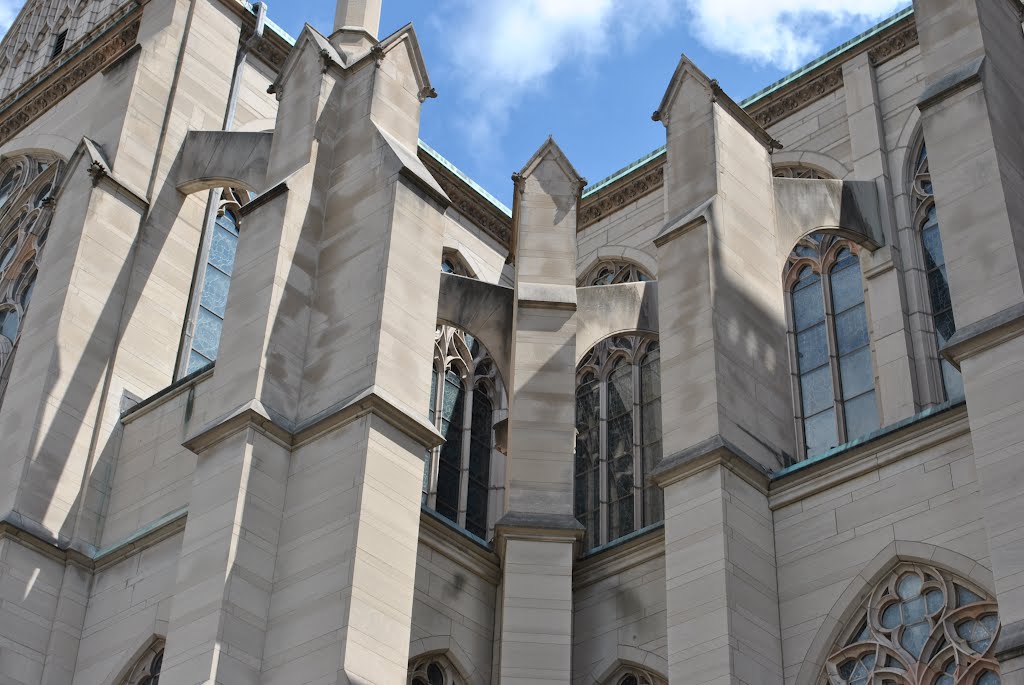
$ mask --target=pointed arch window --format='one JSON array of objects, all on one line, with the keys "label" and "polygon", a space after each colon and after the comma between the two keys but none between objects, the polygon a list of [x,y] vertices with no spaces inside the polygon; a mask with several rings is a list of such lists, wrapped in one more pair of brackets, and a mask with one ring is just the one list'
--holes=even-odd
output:
[{"label": "pointed arch window", "polygon": [[414,660],[411,665],[408,680],[408,685],[463,685],[463,681],[459,676],[449,661],[440,655]]},{"label": "pointed arch window", "polygon": [[890,683],[894,685],[999,685],[999,664],[993,653],[1000,628],[997,607],[993,598],[971,582],[933,566],[902,563],[878,583],[839,638],[827,659],[820,680],[823,685],[869,685],[873,683]]},{"label": "pointed arch window", "polygon": [[182,375],[188,375],[208,366],[217,358],[228,296],[240,232],[238,217],[238,210],[249,201],[250,195],[247,191],[223,189],[211,229],[205,233],[202,251],[202,267],[197,270],[193,291],[192,313],[186,325],[184,350],[185,356]]},{"label": "pointed arch window", "polygon": [[657,338],[649,333],[611,337],[596,345],[584,358],[577,370],[576,414],[577,436],[574,473],[574,508],[576,516],[585,529],[585,548],[590,549],[608,543],[661,520],[663,516],[663,504],[660,490],[647,482],[647,476],[661,460],[660,355]]},{"label": "pointed arch window", "polygon": [[665,679],[646,670],[633,667],[622,667],[616,671],[614,675],[606,681],[610,685],[665,685],[666,681]]},{"label": "pointed arch window", "polygon": [[52,196],[55,181],[63,165],[56,157],[26,155],[7,159],[0,166],[0,400],[4,393],[29,307],[35,291],[39,265],[55,206]]},{"label": "pointed arch window", "polygon": [[625,260],[601,260],[589,270],[579,280],[580,287],[617,284],[621,283],[650,281],[655,280],[652,275],[635,263]]},{"label": "pointed arch window", "polygon": [[798,164],[781,164],[773,166],[773,176],[777,178],[809,179],[814,180],[832,179],[833,177],[825,172],[814,167]]},{"label": "pointed arch window", "polygon": [[482,539],[487,538],[494,519],[491,510],[492,473],[496,473],[493,431],[497,409],[504,401],[504,390],[490,354],[473,336],[452,326],[442,325],[437,328],[431,383],[431,391],[428,418],[445,438],[445,443],[426,454],[423,488],[423,502],[442,516]]},{"label": "pointed arch window", "polygon": [[932,322],[935,334],[936,352],[946,399],[958,399],[963,397],[963,383],[960,373],[950,362],[939,355],[938,351],[952,336],[956,330],[945,261],[939,226],[926,146],[922,137],[915,152],[913,177],[910,181],[915,223],[923,257],[923,268],[927,289]]},{"label": "pointed arch window", "polygon": [[879,423],[874,381],[874,374],[860,265],[855,244],[828,234],[813,234],[799,243],[789,259],[786,277],[788,285],[794,385],[800,454],[808,457],[823,453],[832,447],[860,437],[878,428]]},{"label": "pointed arch window", "polygon": [[124,678],[120,681],[119,685],[159,685],[164,653],[164,644],[162,640],[156,642],[151,646],[140,656]]}]

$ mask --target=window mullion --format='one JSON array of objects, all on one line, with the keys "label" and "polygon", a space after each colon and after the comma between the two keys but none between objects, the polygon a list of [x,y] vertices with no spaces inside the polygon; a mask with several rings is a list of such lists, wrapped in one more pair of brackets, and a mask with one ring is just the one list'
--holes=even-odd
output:
[{"label": "window mullion", "polygon": [[459,479],[459,492],[457,520],[459,526],[466,527],[468,503],[469,471],[470,454],[472,438],[472,412],[474,388],[472,384],[472,375],[466,381],[466,388],[464,395],[462,441],[462,449]]},{"label": "window mullion", "polygon": [[[427,502],[428,509],[436,510],[437,488],[439,465],[440,446],[436,446],[430,450],[430,457]],[[443,396],[445,372],[446,367],[442,365],[438,372],[438,381],[436,385],[434,398],[432,398],[434,409],[434,427],[440,430],[442,422],[442,404],[441,400]]]},{"label": "window mullion", "polygon": [[825,310],[826,324],[826,331],[828,338],[829,356],[837,431],[837,444],[843,444],[847,441],[844,409],[843,405],[838,353],[838,335],[835,328],[836,322],[835,312],[833,311],[831,285],[831,271],[826,272],[824,267],[821,280],[823,291],[823,302]]},{"label": "window mullion", "polygon": [[642,469],[642,452],[640,424],[641,407],[640,386],[640,369],[635,357],[631,365],[633,395],[632,415],[633,469],[633,488],[634,530],[638,530],[642,527],[643,497],[642,487],[645,475]]},{"label": "window mullion", "polygon": [[608,390],[607,375],[599,381],[599,448],[600,452],[599,469],[599,545],[608,542],[609,530],[608,519],[610,507],[609,500],[608,447],[607,423],[608,415]]}]

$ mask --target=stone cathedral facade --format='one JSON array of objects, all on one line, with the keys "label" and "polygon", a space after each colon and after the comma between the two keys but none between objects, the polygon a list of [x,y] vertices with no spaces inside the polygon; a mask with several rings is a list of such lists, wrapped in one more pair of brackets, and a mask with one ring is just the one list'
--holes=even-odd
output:
[{"label": "stone cathedral facade", "polygon": [[380,0],[340,0],[330,37],[308,27],[294,40],[245,0],[29,0],[0,47],[0,683],[7,685],[464,685],[548,683],[583,685],[1024,685],[1024,11],[1018,0],[923,0],[741,103],[683,56],[656,111],[667,145],[591,186],[551,139],[525,160],[506,208],[419,139],[420,112],[435,95],[413,26],[379,37]]}]

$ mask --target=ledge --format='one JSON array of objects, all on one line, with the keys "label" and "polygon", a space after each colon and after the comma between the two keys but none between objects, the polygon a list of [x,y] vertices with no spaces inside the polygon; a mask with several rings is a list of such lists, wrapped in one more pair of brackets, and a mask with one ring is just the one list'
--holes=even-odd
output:
[{"label": "ledge", "polygon": [[618,575],[649,561],[664,556],[664,522],[660,521],[601,546],[588,551],[579,558],[573,568],[573,584],[575,590],[591,585],[612,576]]},{"label": "ledge", "polygon": [[709,439],[663,460],[651,473],[649,477],[650,481],[663,488],[692,476],[707,469],[717,466],[723,466],[763,493],[767,495],[770,476],[769,472],[755,460],[720,435],[716,435]]},{"label": "ledge", "polygon": [[949,74],[943,77],[936,82],[926,87],[918,102],[918,107],[922,112],[944,100],[952,95],[977,83],[981,82],[984,63],[984,55],[961,66]]},{"label": "ledge", "polygon": [[958,370],[963,360],[994,348],[1006,342],[1024,334],[1024,303],[1019,303],[962,328],[956,331],[940,351]]},{"label": "ledge", "polygon": [[178,394],[208,379],[213,373],[216,362],[212,362],[190,374],[181,378],[170,385],[136,404],[122,413],[120,417],[122,424],[130,423],[175,397]]},{"label": "ledge", "polygon": [[493,584],[500,582],[500,562],[490,544],[425,506],[421,506],[419,538],[420,543],[444,555],[462,567]]}]

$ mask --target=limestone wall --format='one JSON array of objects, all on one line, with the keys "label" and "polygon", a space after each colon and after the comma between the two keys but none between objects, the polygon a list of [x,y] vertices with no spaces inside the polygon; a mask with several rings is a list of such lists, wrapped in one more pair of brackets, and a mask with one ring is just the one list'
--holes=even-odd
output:
[{"label": "limestone wall", "polygon": [[663,677],[667,677],[666,658],[667,654],[664,537],[662,529],[654,529],[633,540],[579,561],[574,569],[573,682],[582,685],[602,683],[618,665],[638,666]]},{"label": "limestone wall", "polygon": [[663,189],[658,189],[606,216],[577,234],[577,274],[580,278],[601,258],[625,259],[639,263],[647,271],[656,277],[656,252],[653,242],[654,237],[660,232],[665,222]]},{"label": "limestone wall", "polygon": [[[984,587],[991,588],[990,561],[966,413],[961,406],[915,425],[891,440],[884,439],[848,455],[842,455],[773,483],[770,500],[774,515],[781,619],[786,683],[803,682],[830,646],[827,637],[846,606],[842,598],[866,589],[864,578],[901,554],[912,561],[922,555],[940,566],[958,556],[978,562],[970,578]],[[954,566],[949,569],[966,576],[964,569]],[[807,659],[811,664],[801,672]]]}]

